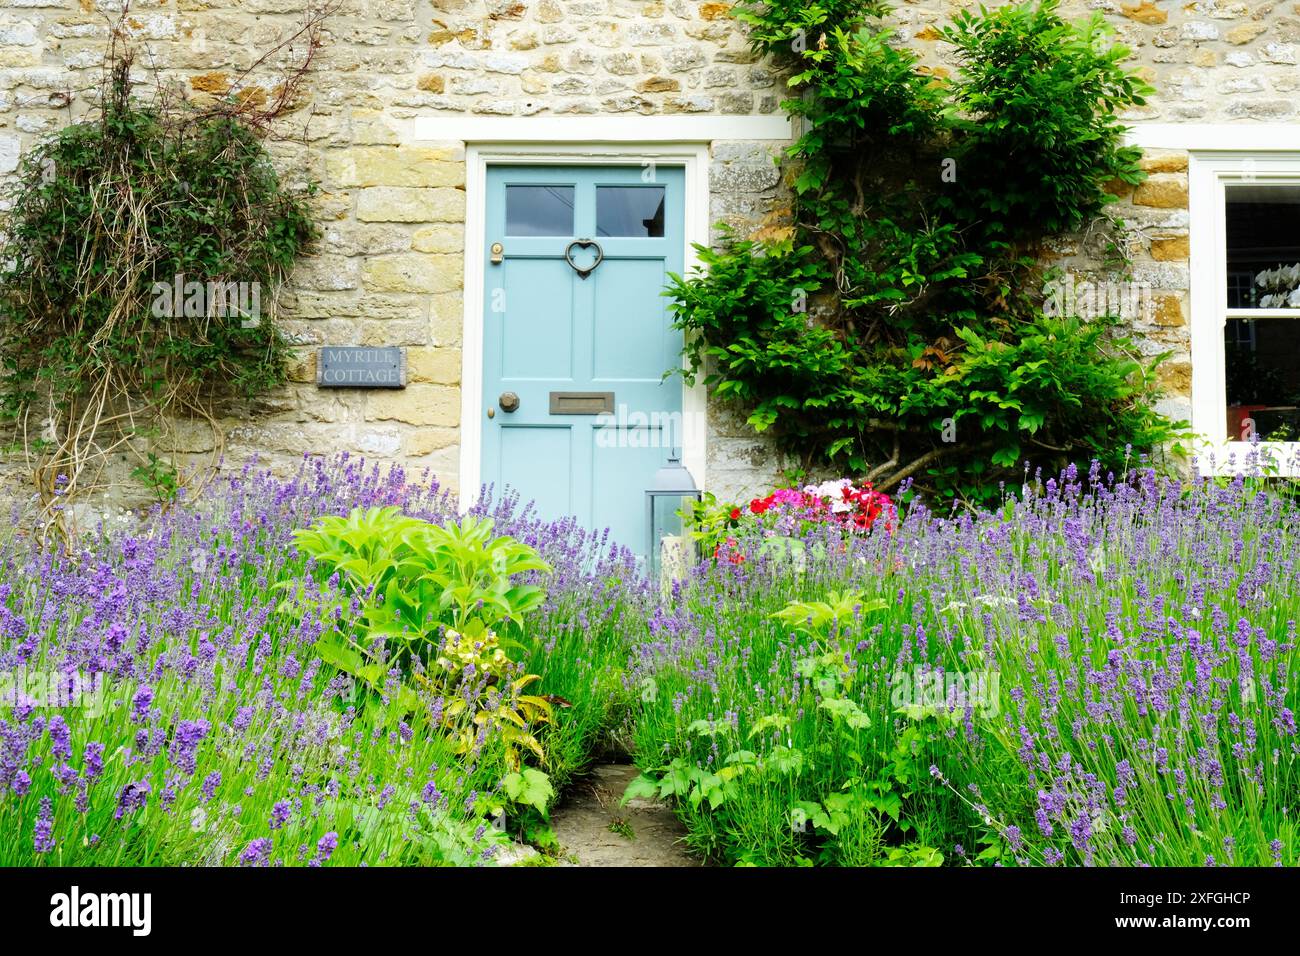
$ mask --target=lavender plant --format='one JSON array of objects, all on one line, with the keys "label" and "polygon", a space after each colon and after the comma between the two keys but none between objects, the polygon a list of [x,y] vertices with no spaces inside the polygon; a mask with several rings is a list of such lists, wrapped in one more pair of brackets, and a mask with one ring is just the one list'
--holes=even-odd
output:
[{"label": "lavender plant", "polygon": [[[363,707],[355,681],[321,659],[316,644],[361,599],[316,576],[292,545],[292,533],[323,515],[345,516],[355,508],[396,507],[413,517],[444,524],[457,518],[454,502],[435,481],[413,481],[399,469],[382,470],[345,458],[328,465],[312,461],[286,480],[245,469],[211,505],[161,511],[132,534],[108,533],[85,551],[40,550],[26,537],[0,541],[0,672],[8,680],[0,725],[0,864],[187,865],[462,864],[489,862],[504,837],[489,824],[507,798],[501,787],[507,768],[499,729],[467,712],[447,726],[457,702],[489,693],[481,676],[462,672],[453,686],[418,690],[417,705],[391,720],[392,708]],[[631,559],[571,525],[543,523],[512,499],[481,506],[475,513],[537,548],[554,567],[546,604],[536,612],[539,645],[570,639],[574,608],[631,565]],[[578,749],[568,741],[592,734],[588,701],[560,679],[574,702],[547,732],[555,741],[556,779],[572,774]],[[282,595],[273,584],[294,577],[315,600],[298,616],[279,613]],[[402,675],[394,666],[378,682],[381,696],[396,693]]]},{"label": "lavender plant", "polygon": [[638,760],[647,772],[633,790],[673,795],[698,849],[737,863],[920,864],[925,862],[1114,865],[1293,864],[1300,860],[1294,816],[1300,782],[1294,709],[1297,690],[1297,509],[1253,479],[1177,481],[1143,470],[1117,479],[1095,467],[1085,476],[1068,470],[1057,480],[1027,475],[1023,494],[997,511],[942,517],[914,504],[895,534],[806,543],[821,559],[802,565],[766,560],[707,563],[651,621],[629,679],[644,687],[636,737]]},{"label": "lavender plant", "polygon": [[[631,791],[669,799],[688,825],[692,846],[720,863],[800,865],[1296,865],[1297,854],[1297,535],[1296,501],[1262,478],[1174,480],[1151,472],[1027,474],[1018,495],[995,510],[939,515],[913,499],[895,524],[859,536],[822,524],[800,530],[798,559],[741,539],[746,562],[704,560],[666,595],[643,580],[632,555],[570,521],[544,522],[512,496],[486,497],[471,512],[546,562],[519,577],[545,589],[527,620],[529,639],[508,664],[555,707],[529,760],[513,768],[499,722],[469,717],[492,686],[466,666],[447,687],[408,681],[412,662],[382,656],[372,702],[318,652],[321,636],[360,615],[363,597],[292,547],[294,529],[378,507],[447,529],[464,520],[438,482],[346,459],[308,463],[287,479],[246,469],[211,504],[160,511],[134,532],[107,532],[80,550],[43,550],[21,534],[0,538],[0,821],[0,864],[275,865],[473,864],[490,862],[505,837],[489,823],[509,803],[542,814],[598,748],[629,745],[643,772]],[[286,578],[316,598],[300,616],[279,613]],[[403,687],[415,694],[415,706],[390,706]]]}]

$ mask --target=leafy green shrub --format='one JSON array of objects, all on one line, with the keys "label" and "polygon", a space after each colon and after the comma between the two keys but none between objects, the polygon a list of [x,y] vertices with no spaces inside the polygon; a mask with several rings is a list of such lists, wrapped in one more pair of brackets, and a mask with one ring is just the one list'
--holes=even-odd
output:
[{"label": "leafy green shrub", "polygon": [[1131,53],[1126,47],[1107,43],[1114,31],[1099,13],[1077,25],[1061,21],[1054,2],[1035,5],[1009,5],[977,13],[961,10],[941,35],[958,49],[963,80],[953,86],[949,117],[953,128],[958,189],[947,194],[954,215],[991,236],[1029,241],[1082,227],[1115,199],[1103,186],[1113,178],[1135,185],[1145,177],[1139,166],[1140,148],[1120,146],[1124,128],[1114,114],[1132,105],[1142,105],[1148,86],[1120,65]]},{"label": "leafy green shrub", "polygon": [[[862,629],[889,612],[891,601],[847,589],[826,594],[823,600],[791,600],[774,613],[725,609],[719,621],[736,613],[745,616],[754,639],[745,656],[754,673],[787,680],[797,689],[791,698],[746,700],[740,712],[727,709],[725,718],[684,720],[677,716],[691,677],[669,666],[656,673],[657,693],[644,707],[638,730],[642,771],[623,796],[671,799],[691,829],[695,849],[747,865],[940,866],[945,856],[933,845],[949,836],[945,820],[924,787],[926,768],[940,748],[943,729],[935,719],[918,719],[900,731],[890,714],[889,689],[859,660]],[[659,753],[671,754],[656,766],[653,761]],[[663,737],[668,746],[651,747]]]},{"label": "leafy green shrub", "polygon": [[445,625],[477,640],[492,629],[521,625],[523,615],[541,603],[545,593],[539,585],[513,583],[514,576],[527,572],[551,570],[534,549],[510,537],[493,535],[493,520],[468,514],[460,523],[443,526],[402,514],[398,507],[355,508],[347,517],[325,516],[308,528],[295,531],[295,544],[329,574],[337,573],[345,590],[364,597],[360,608],[363,640],[389,639],[425,645],[433,643],[431,634]]},{"label": "leafy green shrub", "polygon": [[[457,736],[457,753],[470,753],[482,728],[489,724],[501,735],[508,766],[518,770],[524,748],[541,757],[544,752],[530,729],[550,720],[550,701],[521,691],[539,679],[536,674],[521,674],[502,646],[505,633],[520,634],[523,616],[541,603],[546,594],[540,586],[512,581],[518,574],[551,570],[534,549],[510,537],[493,535],[493,520],[468,514],[460,523],[443,526],[405,515],[393,506],[354,509],[347,517],[327,516],[293,533],[297,548],[312,559],[319,574],[337,583],[339,591],[316,600],[330,604],[339,626],[322,634],[315,647],[324,661],[364,683],[373,693],[372,706],[387,707],[392,722],[418,707],[420,691],[444,698],[443,719]],[[295,609],[313,601],[302,581],[288,578],[276,587],[295,592],[287,606]],[[402,667],[409,683],[394,688],[388,679],[393,666]]]},{"label": "leafy green shrub", "polygon": [[1110,467],[1122,465],[1131,447],[1144,451],[1173,442],[1183,429],[1155,412],[1157,359],[1141,358],[1134,343],[1114,330],[1115,323],[1044,314],[1042,240],[1092,223],[1112,200],[1109,181],[1139,182],[1138,150],[1122,145],[1118,110],[1142,103],[1146,87],[1120,65],[1128,51],[1104,43],[1109,29],[1100,14],[1078,26],[1060,20],[1054,1],[960,14],[943,33],[961,57],[961,74],[950,82],[933,78],[876,22],[888,8],[839,0],[774,2],[739,7],[736,14],[751,26],[755,50],[788,67],[793,98],[783,106],[804,121],[804,133],[788,150],[794,226],[759,243],[724,231],[719,249],[699,249],[702,273],[673,279],[670,291],[678,325],[687,332],[691,375],[705,374],[719,396],[747,406],[752,428],[772,431],[809,471],[816,466],[865,475],[885,492],[907,479],[948,496],[988,500],[1025,461],[1051,468],[1096,456]]},{"label": "leafy green shrub", "polygon": [[204,110],[163,98],[141,103],[131,94],[131,54],[114,46],[100,115],[65,127],[28,151],[7,191],[0,265],[0,420],[45,420],[47,428],[29,430],[42,457],[36,481],[47,496],[75,493],[84,466],[114,451],[135,451],[147,481],[151,466],[133,440],[159,430],[169,414],[192,415],[213,423],[212,404],[223,396],[252,397],[285,380],[287,343],[273,317],[273,293],[317,233],[303,193],[287,189],[273,168],[259,128],[234,101]]}]

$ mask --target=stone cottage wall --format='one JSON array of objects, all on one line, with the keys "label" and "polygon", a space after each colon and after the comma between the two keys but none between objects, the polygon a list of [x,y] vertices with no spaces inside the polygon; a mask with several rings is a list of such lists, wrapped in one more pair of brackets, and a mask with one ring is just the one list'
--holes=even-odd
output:
[{"label": "stone cottage wall", "polygon": [[[230,408],[223,422],[225,462],[235,467],[254,454],[280,468],[292,468],[302,455],[345,450],[434,472],[445,484],[456,486],[459,446],[465,163],[464,143],[413,146],[403,140],[402,121],[422,116],[476,116],[770,114],[778,110],[777,79],[754,58],[726,4],[663,0],[344,0],[329,21],[306,96],[271,147],[289,183],[315,179],[323,189],[317,207],[324,234],[316,254],[302,262],[278,304],[283,325],[304,348],[287,387],[251,405]],[[85,114],[94,101],[113,2],[85,0],[8,0],[0,15],[0,177],[15,170],[20,152],[43,134]],[[261,53],[292,35],[302,21],[302,0],[134,0],[127,21],[139,47],[140,82],[177,82],[198,102],[232,93],[263,98],[275,75],[258,72],[239,90],[231,85]],[[314,347],[327,344],[408,346],[408,387],[401,391],[319,390],[314,383]],[[774,193],[777,173],[769,158],[746,145],[718,143],[712,170],[714,218],[738,224],[763,217]],[[209,428],[183,425],[162,449],[196,462],[207,462],[214,444]],[[759,456],[733,450],[715,423],[722,474],[751,465]],[[22,470],[11,456],[7,470],[11,478]]]},{"label": "stone cottage wall", "polygon": [[[316,254],[302,263],[279,303],[285,326],[305,349],[288,386],[252,406],[228,409],[225,455],[232,466],[255,454],[285,469],[305,455],[342,449],[433,471],[448,484],[456,484],[459,440],[465,169],[463,142],[411,145],[402,132],[405,119],[445,116],[699,115],[749,115],[778,113],[781,80],[753,56],[726,3],[683,0],[340,0],[303,100],[272,149],[289,182],[318,180],[323,237]],[[1134,121],[1285,121],[1294,117],[1300,3],[1068,1],[1071,16],[1101,9],[1120,32],[1157,93]],[[0,13],[0,177],[13,172],[22,149],[92,106],[114,0],[4,0]],[[230,84],[264,51],[295,32],[304,0],[135,0],[127,20],[140,45],[140,80],[179,83],[195,100],[230,94],[264,97],[275,76],[258,72],[238,91]],[[1188,395],[1186,155],[1167,153],[1147,157],[1153,179],[1123,198],[1123,211],[1133,221],[1137,279],[1152,288],[1156,309],[1138,322],[1152,350],[1176,352],[1165,373],[1175,411]],[[764,228],[781,209],[779,175],[770,158],[779,144],[716,142],[712,145],[710,215],[748,230]],[[733,410],[713,408],[709,417],[710,485],[725,497],[747,496],[776,478],[782,462]],[[323,344],[399,344],[409,347],[409,388],[400,392],[322,391],[314,386],[314,347]],[[973,0],[927,0],[900,4],[894,16],[901,39],[920,51],[930,71],[945,76],[957,67],[934,28]],[[171,450],[201,459],[212,443],[201,428],[183,427]],[[1092,266],[1087,237],[1075,237],[1058,249],[1064,263],[1083,274]]]}]

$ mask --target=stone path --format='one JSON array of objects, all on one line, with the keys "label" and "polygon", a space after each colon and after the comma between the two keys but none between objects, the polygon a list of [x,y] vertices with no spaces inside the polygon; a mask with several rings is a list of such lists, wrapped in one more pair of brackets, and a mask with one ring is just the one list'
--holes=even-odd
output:
[{"label": "stone path", "polygon": [[572,783],[564,800],[552,813],[552,828],[561,846],[561,865],[604,867],[627,866],[699,866],[700,862],[687,852],[685,841],[686,831],[667,806],[659,802],[637,798],[622,807],[619,802],[630,781],[638,775],[637,769],[629,764],[602,764],[594,767],[589,775]]}]

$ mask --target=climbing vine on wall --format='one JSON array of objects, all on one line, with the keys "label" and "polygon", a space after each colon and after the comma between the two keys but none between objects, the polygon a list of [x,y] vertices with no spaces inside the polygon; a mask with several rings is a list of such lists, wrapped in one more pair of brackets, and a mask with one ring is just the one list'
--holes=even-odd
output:
[{"label": "climbing vine on wall", "polygon": [[288,347],[272,310],[275,291],[316,233],[307,204],[312,188],[291,189],[279,180],[265,145],[266,133],[277,116],[293,107],[319,39],[320,17],[308,16],[301,30],[277,50],[296,57],[271,95],[236,94],[202,107],[159,88],[152,97],[137,97],[132,81],[133,53],[121,23],[112,33],[98,112],[66,127],[29,150],[8,190],[0,274],[0,414],[14,425],[47,506],[92,488],[112,455],[136,461],[135,473],[163,495],[175,494],[179,477],[148,446],[179,417],[207,422],[220,442],[213,404],[228,397],[252,397],[284,380]]},{"label": "climbing vine on wall", "polygon": [[1123,225],[1107,218],[1108,182],[1140,183],[1139,151],[1123,145],[1119,114],[1150,90],[1121,64],[1129,51],[1112,43],[1101,15],[1077,25],[1061,20],[1054,1],[961,12],[941,34],[957,51],[961,69],[950,79],[924,69],[883,23],[889,7],[860,0],[772,0],[733,11],[750,26],[754,49],[786,71],[792,96],[783,107],[799,119],[802,133],[782,161],[794,196],[791,223],[756,242],[726,231],[718,249],[699,248],[703,271],[674,281],[670,290],[678,323],[687,333],[693,374],[706,373],[718,396],[745,405],[753,428],[770,431],[811,470],[831,467],[867,476],[886,490],[910,478],[917,486],[968,500],[989,498],[1027,462],[1049,466],[1094,457],[1118,467],[1130,452],[1168,445],[1183,429],[1155,412],[1157,359],[1143,359],[1114,316],[1083,318],[1044,308],[1044,241],[1101,222],[1115,235]]}]

